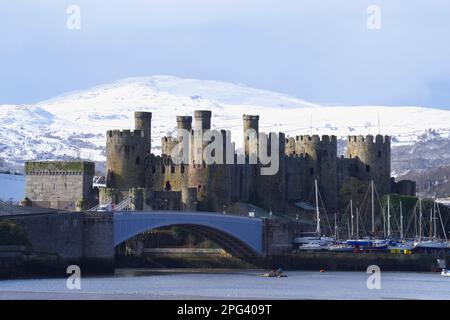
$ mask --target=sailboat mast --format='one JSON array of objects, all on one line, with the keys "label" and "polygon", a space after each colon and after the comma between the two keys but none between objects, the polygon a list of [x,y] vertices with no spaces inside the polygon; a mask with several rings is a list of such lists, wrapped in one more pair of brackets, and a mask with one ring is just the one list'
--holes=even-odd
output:
[{"label": "sailboat mast", "polygon": [[446,231],[444,226],[441,213],[439,208],[439,204],[436,205],[437,209],[438,214],[439,212],[439,217],[443,233],[445,241],[448,241],[447,234],[446,236]]},{"label": "sailboat mast", "polygon": [[359,239],[359,210],[357,206],[356,211],[356,239]]},{"label": "sailboat mast", "polygon": [[316,223],[317,223],[316,227],[316,231],[319,237],[321,236],[320,223],[320,217],[319,204],[318,193],[318,189],[317,178],[315,181],[315,189],[316,207]]},{"label": "sailboat mast", "polygon": [[433,236],[433,210],[434,209],[430,208],[430,222],[429,237],[432,238]]},{"label": "sailboat mast", "polygon": [[418,225],[417,212],[417,204],[414,208],[414,238],[417,238],[418,236],[418,230],[417,230],[418,228],[417,223]]},{"label": "sailboat mast", "polygon": [[421,200],[419,197],[419,239],[417,240],[421,241],[422,235],[422,209]]},{"label": "sailboat mast", "polygon": [[388,194],[388,200],[387,198],[388,203],[387,216],[387,235],[389,239],[391,235],[390,216],[390,197]]},{"label": "sailboat mast", "polygon": [[354,232],[354,219],[353,210],[352,199],[350,200],[350,204],[351,220],[351,234],[350,238],[353,238]]},{"label": "sailboat mast", "polygon": [[436,240],[437,236],[437,222],[436,205],[436,200],[434,197],[433,202],[433,225],[434,237]]},{"label": "sailboat mast", "polygon": [[403,241],[404,237],[403,231],[404,233],[403,226],[403,216],[402,207],[402,203],[400,200],[400,237]]},{"label": "sailboat mast", "polygon": [[350,222],[348,218],[347,217],[347,222],[348,234],[348,238],[351,239],[352,237],[350,227]]},{"label": "sailboat mast", "polygon": [[374,203],[374,183],[372,179],[371,184],[371,195],[372,201],[371,205],[372,213],[372,236],[375,236],[375,220]]},{"label": "sailboat mast", "polygon": [[338,233],[337,218],[337,213],[335,213],[335,240],[338,240]]}]

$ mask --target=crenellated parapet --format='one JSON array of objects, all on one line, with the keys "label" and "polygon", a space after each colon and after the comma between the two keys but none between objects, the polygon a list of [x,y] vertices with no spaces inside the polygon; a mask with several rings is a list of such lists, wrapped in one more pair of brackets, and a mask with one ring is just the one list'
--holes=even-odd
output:
[{"label": "crenellated parapet", "polygon": [[373,162],[377,162],[384,161],[388,159],[390,160],[390,137],[388,136],[377,135],[376,137],[369,135],[365,136],[360,135],[356,136],[349,136],[347,139],[347,143],[346,158],[358,158],[362,161],[369,164]]},{"label": "crenellated parapet", "polygon": [[286,139],[286,153],[288,178],[287,183],[288,197],[293,198],[297,197],[306,198],[310,196],[310,191],[316,179],[318,182],[319,188],[322,195],[327,206],[331,208],[336,206],[337,193],[336,182],[337,144],[337,137],[333,135],[300,135]]},{"label": "crenellated parapet", "polygon": [[360,135],[358,136],[349,136],[347,139],[346,158],[351,159],[355,159],[359,167],[359,178],[366,180],[373,180],[382,195],[390,191],[390,170],[391,152],[390,137],[388,136],[377,135],[377,136],[370,135],[364,136]]},{"label": "crenellated parapet", "polygon": [[390,136],[376,135],[375,137],[372,135],[365,135],[367,136],[359,135],[354,135],[352,136],[348,136],[347,141],[349,142],[347,143],[362,144],[368,145],[371,144],[386,145],[390,145]]},{"label": "crenellated parapet", "polygon": [[119,141],[125,141],[129,139],[131,140],[136,139],[141,139],[145,136],[144,135],[142,130],[130,130],[127,129],[123,130],[108,130],[107,133],[107,138],[112,140]]},{"label": "crenellated parapet", "polygon": [[106,166],[107,172],[107,186],[112,188],[127,189],[133,187],[145,186],[145,158],[149,153],[148,146],[148,142],[142,130],[111,130],[107,132],[106,152],[107,158]]},{"label": "crenellated parapet", "polygon": [[334,136],[322,135],[324,136],[314,135],[299,135],[295,137],[291,137],[286,140],[286,156],[293,156],[297,155],[305,157],[316,160],[330,159],[334,161],[337,151],[337,137],[333,135]]}]

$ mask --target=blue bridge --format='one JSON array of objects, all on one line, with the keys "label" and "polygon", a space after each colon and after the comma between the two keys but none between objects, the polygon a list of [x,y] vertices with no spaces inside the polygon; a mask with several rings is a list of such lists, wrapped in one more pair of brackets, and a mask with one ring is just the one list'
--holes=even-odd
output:
[{"label": "blue bridge", "polygon": [[[78,264],[94,272],[106,272],[114,269],[116,247],[125,241],[141,233],[158,228],[177,226],[195,234],[201,235],[217,244],[232,255],[252,263],[260,261],[265,258],[284,253],[290,250],[292,240],[296,231],[295,226],[292,222],[275,219],[263,219],[208,212],[154,211],[131,211],[111,213],[105,212],[75,212],[29,208],[26,212],[11,212],[5,215],[0,215],[0,220],[12,220],[21,225],[27,236],[33,251],[46,254],[58,258],[58,266],[63,270],[70,264]],[[56,263],[52,260],[50,266],[54,267]]]},{"label": "blue bridge", "polygon": [[202,212],[159,211],[137,211],[135,212],[123,212],[115,213],[113,217],[114,227],[114,245],[116,246],[129,239],[143,232],[154,229],[172,226],[179,226],[190,231],[206,237],[217,243],[232,254],[237,256],[264,255],[263,236],[263,219]]}]

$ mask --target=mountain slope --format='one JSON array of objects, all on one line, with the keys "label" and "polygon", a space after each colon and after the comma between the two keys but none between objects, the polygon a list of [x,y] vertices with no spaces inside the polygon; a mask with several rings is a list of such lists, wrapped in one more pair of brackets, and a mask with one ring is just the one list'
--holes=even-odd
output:
[{"label": "mountain slope", "polygon": [[[343,139],[350,134],[388,134],[393,136],[394,156],[399,149],[393,163],[394,174],[401,174],[421,166],[410,167],[411,157],[419,160],[427,157],[429,141],[436,141],[446,149],[450,149],[450,144],[445,145],[440,141],[448,141],[450,130],[445,124],[450,122],[450,111],[417,107],[395,107],[367,106],[353,107],[343,106],[323,107],[284,94],[251,88],[244,85],[215,81],[184,79],[168,76],[154,76],[139,78],[131,78],[67,94],[32,105],[0,105],[0,166],[20,169],[24,159],[60,159],[74,157],[86,158],[101,162],[105,160],[105,132],[110,129],[133,129],[133,111],[153,111],[152,128],[154,153],[159,153],[160,137],[174,132],[176,115],[192,115],[195,109],[207,109],[213,112],[212,127],[229,129],[232,133],[232,139],[240,148],[242,139],[242,114],[259,114],[261,131],[282,131],[291,136],[299,134],[333,134]],[[414,146],[421,143],[420,151],[414,152]]]}]

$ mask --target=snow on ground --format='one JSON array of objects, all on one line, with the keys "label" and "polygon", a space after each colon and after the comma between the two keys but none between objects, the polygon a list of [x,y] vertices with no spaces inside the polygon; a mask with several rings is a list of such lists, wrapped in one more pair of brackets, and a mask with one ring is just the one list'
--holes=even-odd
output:
[{"label": "snow on ground", "polygon": [[260,114],[260,131],[281,131],[291,136],[302,134],[336,135],[340,138],[355,134],[385,134],[393,136],[393,145],[411,144],[420,139],[425,139],[429,136],[449,138],[450,130],[446,124],[450,123],[450,111],[419,107],[347,106],[320,106],[284,94],[251,88],[245,85],[203,80],[183,79],[170,76],[151,76],[153,77],[130,78],[84,90],[73,92],[33,105],[0,105],[0,158],[11,163],[20,163],[28,159],[55,159],[61,157],[81,157],[103,162],[105,158],[104,149],[106,131],[110,129],[132,129],[134,125],[133,111],[149,111],[153,113],[152,126],[153,152],[159,153],[161,137],[174,132],[176,115],[193,115],[194,110],[201,109],[212,110],[213,114],[212,127],[229,129],[238,149],[242,144],[242,114]]}]

